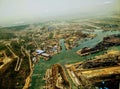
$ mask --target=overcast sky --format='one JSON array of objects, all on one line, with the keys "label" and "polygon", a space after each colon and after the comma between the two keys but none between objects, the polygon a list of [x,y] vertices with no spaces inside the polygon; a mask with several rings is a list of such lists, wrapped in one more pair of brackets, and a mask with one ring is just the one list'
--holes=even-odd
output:
[{"label": "overcast sky", "polygon": [[99,11],[100,13],[109,12],[111,9],[112,11],[114,6],[115,8],[115,1],[118,1],[116,0],[0,0],[0,25],[4,25],[15,24],[25,23],[33,21],[36,22],[34,21],[42,20],[46,19],[51,18],[62,16],[68,16],[68,17],[72,15],[76,15],[78,13],[94,13]]}]

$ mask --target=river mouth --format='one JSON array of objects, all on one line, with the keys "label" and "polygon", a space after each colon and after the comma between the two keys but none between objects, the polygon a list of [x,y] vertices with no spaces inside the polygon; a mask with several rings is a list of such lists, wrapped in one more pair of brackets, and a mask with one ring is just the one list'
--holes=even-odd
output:
[{"label": "river mouth", "polygon": [[[104,50],[100,52],[93,54],[87,56],[81,57],[80,56],[76,54],[76,51],[82,48],[87,47],[92,47],[96,45],[97,43],[101,42],[103,38],[107,36],[116,34],[120,34],[120,31],[109,31],[103,32],[102,30],[96,29],[94,29],[96,30],[92,33],[97,34],[95,38],[91,39],[88,38],[87,40],[82,40],[78,47],[76,47],[70,50],[66,50],[65,48],[64,39],[61,39],[61,45],[63,49],[62,50],[59,54],[54,55],[49,61],[40,60],[39,64],[36,65],[34,69],[34,74],[32,75],[40,73],[42,75],[40,76],[36,76],[32,77],[32,82],[31,89],[33,89],[34,86],[34,89],[37,89],[38,88],[38,85],[39,85],[40,88],[40,86],[42,87],[45,81],[42,80],[42,79],[44,76],[46,70],[51,66],[56,63],[59,63],[63,65],[64,66],[66,64],[77,63],[75,62],[85,61],[87,59],[95,57],[97,55],[103,54],[106,50]],[[120,46],[115,47],[109,48],[112,49],[119,49],[120,51]],[[38,82],[39,80],[39,84],[38,84],[34,84]],[[72,83],[72,87],[76,87],[73,85]],[[72,89],[76,89],[78,88],[74,88]],[[42,89],[41,87],[40,89]]]}]

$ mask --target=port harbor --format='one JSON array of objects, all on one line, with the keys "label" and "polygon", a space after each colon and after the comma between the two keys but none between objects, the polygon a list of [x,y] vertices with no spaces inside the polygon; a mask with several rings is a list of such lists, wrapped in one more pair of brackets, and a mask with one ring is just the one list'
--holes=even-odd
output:
[{"label": "port harbor", "polygon": [[[0,87],[7,87],[3,81],[7,78],[9,79],[8,83],[8,87],[13,87],[27,89],[27,88],[34,89],[43,89],[41,88],[48,89],[55,89],[56,87],[62,89],[74,89],[83,88],[83,89],[87,87],[98,88],[102,86],[101,84],[104,80],[106,87],[113,87],[108,85],[112,83],[117,87],[119,84],[119,61],[120,39],[120,31],[118,30],[111,30],[103,31],[106,29],[99,28],[101,27],[85,24],[88,25],[87,30],[83,30],[85,29],[84,24],[81,24],[77,22],[75,23],[71,23],[70,26],[73,25],[73,27],[72,28],[67,24],[62,25],[64,30],[59,30],[61,29],[61,25],[60,23],[56,25],[56,28],[52,27],[53,23],[46,27],[44,25],[40,27],[34,27],[35,30],[29,26],[25,26],[25,30],[16,31],[14,32],[15,38],[11,38],[8,40],[0,40],[1,44],[0,59],[0,76],[6,75],[4,77],[0,77],[0,79],[2,79]],[[14,78],[14,83],[10,83],[13,79]],[[72,29],[79,29],[77,30],[70,30],[70,28]],[[27,29],[31,29],[28,33]],[[24,79],[24,83],[20,81]],[[13,84],[17,84],[15,86],[11,85]],[[11,28],[7,28],[5,29],[9,29]],[[15,28],[14,26],[12,29]],[[115,83],[112,82],[114,81]],[[66,85],[63,84],[65,83]]]},{"label": "port harbor", "polygon": [[0,89],[120,89],[120,0],[0,0]]}]

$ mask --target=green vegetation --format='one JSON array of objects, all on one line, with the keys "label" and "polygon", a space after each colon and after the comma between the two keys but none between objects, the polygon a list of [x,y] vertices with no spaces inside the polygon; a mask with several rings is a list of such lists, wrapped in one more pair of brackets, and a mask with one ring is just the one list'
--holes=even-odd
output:
[{"label": "green vegetation", "polygon": [[21,25],[17,26],[13,26],[7,27],[3,27],[0,29],[7,30],[5,29],[10,30],[15,30],[13,31],[17,30],[15,31],[22,30],[23,30],[29,26],[30,25]]},{"label": "green vegetation", "polygon": [[17,36],[13,33],[5,32],[7,33],[3,32],[0,31],[0,40],[7,39],[16,38]]},{"label": "green vegetation", "polygon": [[53,37],[53,33],[51,33],[53,32],[49,33],[49,37],[47,38],[52,39]]},{"label": "green vegetation", "polygon": [[8,48],[5,47],[7,46],[2,45],[0,46],[2,51],[3,49],[7,55],[7,57],[11,58],[12,59],[14,60],[12,62],[7,64],[6,66],[9,67],[4,71],[0,72],[0,87],[2,87],[2,89],[22,89],[25,84],[25,80],[30,73],[29,58],[27,54],[26,55],[25,50],[24,48],[21,52],[21,45],[18,43],[20,42],[12,41],[9,47],[10,47],[10,48],[13,52],[13,53],[19,57],[20,59],[22,58],[23,60],[21,64],[20,69],[19,71],[15,71],[16,64],[17,62],[17,58],[13,57],[13,55]]},{"label": "green vegetation", "polygon": [[[23,59],[22,65],[19,72],[15,72],[14,70],[16,62],[15,60],[12,64],[13,65],[10,65],[9,69],[5,71],[5,73],[1,76],[0,77],[0,87],[4,86],[6,86],[2,88],[8,89],[8,87],[11,89],[20,89],[24,86],[26,75],[27,77],[30,71],[29,68],[28,56],[24,57],[20,51],[22,45],[23,46],[28,50],[36,49],[36,45],[33,39],[34,36],[34,38],[41,50],[42,49],[46,49],[47,51],[48,47],[46,46],[51,46],[52,41],[56,40],[58,41],[54,41],[59,44],[59,40],[63,38],[65,41],[65,43],[71,44],[71,41],[68,39],[67,41],[66,38],[71,38],[76,45],[78,40],[80,43],[78,46],[74,46],[70,48],[73,50],[67,50],[63,51],[58,54],[54,55],[50,60],[46,61],[44,59],[40,59],[39,61],[40,62],[35,65],[32,80],[31,89],[44,89],[41,87],[45,85],[45,81],[42,80],[47,69],[51,67],[52,65],[56,63],[60,63],[63,67],[65,64],[69,64],[87,60],[89,60],[97,55],[103,54],[106,50],[93,54],[87,55],[89,56],[80,57],[80,56],[76,54],[76,51],[84,47],[89,47],[93,46],[97,43],[101,41],[103,36],[109,35],[109,33],[110,32],[105,32],[105,33],[101,31],[101,32],[94,27],[90,26],[88,26],[89,24],[83,25],[80,21],[72,23],[70,20],[70,22],[64,25],[60,25],[57,27],[56,25],[57,30],[55,34],[59,37],[53,39],[54,33],[51,31],[56,31],[54,30],[47,31],[49,30],[47,29],[51,23],[48,23],[34,26],[38,26],[30,30],[25,30],[28,26],[29,25],[16,26],[0,28],[0,39],[1,41],[0,46],[0,50],[2,50],[6,51],[7,56],[8,56],[12,57],[10,52],[2,42],[4,43],[8,43],[5,41],[9,41],[11,42],[10,46],[13,51],[17,55],[20,57],[23,57],[24,61]],[[109,28],[116,27],[113,30],[119,30],[120,25],[119,24],[119,20],[115,19],[99,19],[101,20],[96,20],[96,23],[93,19],[93,22],[90,22],[90,25],[92,23],[96,26],[101,27],[105,27],[107,24],[108,26],[108,30],[110,30]],[[86,33],[82,33],[82,31],[86,30],[87,33],[87,29],[89,29],[91,32],[92,34],[92,30],[96,29],[97,36],[92,39],[88,39],[84,44],[84,38],[88,37],[90,35]],[[72,79],[69,79],[72,86],[72,89],[78,89],[73,83],[71,80]],[[120,46],[115,47],[109,48],[110,49],[119,49],[120,51]],[[71,36],[76,36],[77,39],[73,39],[74,37]],[[75,32],[77,33],[74,33],[74,29],[76,29]],[[112,31],[110,34],[111,34],[115,31]],[[15,39],[11,39],[13,38],[17,38],[17,40]],[[81,41],[81,38],[83,39],[81,43]],[[79,45],[83,44],[80,47]],[[97,23],[97,21],[99,22],[101,23]],[[89,21],[87,22],[88,24],[89,22]],[[38,28],[40,27],[42,25],[42,27]],[[81,31],[78,30],[80,29]],[[94,30],[93,33],[94,35]],[[101,36],[102,34],[102,38]],[[7,83],[6,81],[7,79]]]}]

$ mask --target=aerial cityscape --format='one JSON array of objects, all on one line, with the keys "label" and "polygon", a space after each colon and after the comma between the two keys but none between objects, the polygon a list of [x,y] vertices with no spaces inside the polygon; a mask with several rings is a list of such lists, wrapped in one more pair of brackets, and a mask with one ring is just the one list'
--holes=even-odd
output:
[{"label": "aerial cityscape", "polygon": [[[56,0],[42,0],[38,0],[32,1],[34,0],[16,1],[4,0],[0,1],[1,5],[0,12],[2,13],[0,16],[1,21],[0,22],[0,89],[120,89],[120,5],[120,0],[94,0],[92,1],[88,0],[82,1],[84,0],[77,1],[73,0],[67,1],[69,0],[54,1]],[[6,7],[9,3],[13,6]],[[41,11],[36,10],[37,7]],[[29,13],[32,16],[28,16]],[[69,3],[67,7],[65,6]],[[44,11],[44,6],[46,7]],[[26,12],[28,9],[28,13]]]}]

